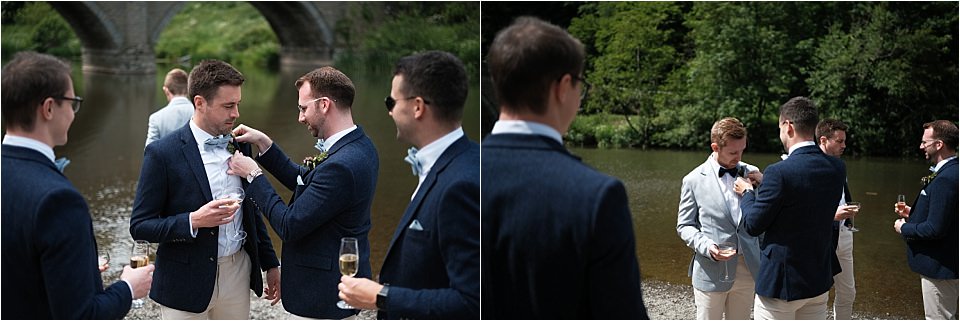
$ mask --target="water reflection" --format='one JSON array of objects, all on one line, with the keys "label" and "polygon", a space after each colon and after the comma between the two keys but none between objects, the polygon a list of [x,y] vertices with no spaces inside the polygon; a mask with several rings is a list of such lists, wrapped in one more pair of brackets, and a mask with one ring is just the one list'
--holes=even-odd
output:
[{"label": "water reflection", "polygon": [[[74,80],[77,93],[85,98],[82,110],[78,113],[70,131],[68,144],[55,149],[56,157],[67,156],[73,161],[64,172],[88,201],[99,247],[108,249],[115,262],[124,262],[128,257],[132,240],[129,233],[129,220],[143,156],[148,115],[168,103],[160,90],[164,75],[170,67],[159,66],[156,75],[116,75],[84,74],[79,71],[79,64],[75,64]],[[383,97],[389,93],[392,74],[390,65],[366,67],[361,71],[339,68],[354,81],[357,93],[352,110],[355,122],[369,135],[380,155],[380,177],[372,206],[371,257],[374,273],[378,272],[395,227],[403,213],[417,184],[417,178],[411,174],[410,167],[402,160],[408,147],[397,142],[395,125],[383,106]],[[284,70],[278,73],[260,69],[240,67],[247,80],[243,86],[239,122],[264,131],[295,160],[316,153],[313,147],[315,140],[297,119],[295,79],[310,70]],[[479,85],[471,86],[462,126],[467,136],[474,140],[479,138]],[[284,200],[288,200],[292,194],[270,176],[266,175]],[[113,264],[106,278],[117,277],[123,264]],[[271,235],[279,255],[281,243],[271,228]]]},{"label": "water reflection", "polygon": [[[909,161],[877,158],[846,159],[849,185],[855,200],[863,204],[856,222],[860,232],[854,234],[854,264],[857,294],[853,312],[886,319],[893,318],[922,319],[923,315],[919,276],[907,267],[905,244],[892,227],[896,216],[892,210],[897,194],[908,194],[908,203],[912,204],[914,198],[920,190],[920,178],[929,173],[923,160]],[[629,150],[607,150],[571,148],[572,152],[597,169],[622,180],[628,192],[634,223],[638,252],[643,278],[660,280],[689,286],[690,280],[686,275],[692,252],[676,234],[676,222],[682,177],[706,159],[708,152],[651,151]],[[747,152],[744,161],[757,165],[762,169],[779,160],[779,154],[759,154]]]}]

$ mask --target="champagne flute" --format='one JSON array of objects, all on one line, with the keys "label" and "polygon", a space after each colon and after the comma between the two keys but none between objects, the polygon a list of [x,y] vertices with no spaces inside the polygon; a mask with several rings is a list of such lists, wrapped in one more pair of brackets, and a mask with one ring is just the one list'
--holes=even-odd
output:
[{"label": "champagne flute", "polygon": [[[854,212],[858,214],[861,207],[861,203],[859,202],[848,202],[846,205],[855,207]],[[854,219],[852,218],[848,218],[846,219],[850,222],[850,226],[848,228],[849,231],[854,232],[858,232],[859,230],[854,225]]]},{"label": "champagne flute", "polygon": [[[718,244],[719,254],[726,257],[734,256],[737,252],[737,248],[735,243],[729,242],[723,242]],[[729,274],[729,270],[728,265],[729,261],[724,261],[725,271],[725,275],[721,278],[721,282],[729,283],[734,281]],[[732,260],[736,260],[735,256]]]},{"label": "champagne flute", "polygon": [[[132,268],[138,268],[146,266],[150,264],[150,243],[143,240],[136,240],[133,245],[130,258],[130,264]],[[144,299],[134,299],[130,308],[142,308],[144,304]]]},{"label": "champagne flute", "polygon": [[[356,238],[348,237],[344,237],[341,241],[341,245],[339,255],[339,266],[341,274],[353,277],[357,274],[359,265],[359,252]],[[337,307],[344,309],[356,309],[340,299],[337,303]]]},{"label": "champagne flute", "polygon": [[898,215],[904,212],[906,207],[905,199],[905,195],[901,194],[900,193],[897,197],[897,201],[896,206]]},{"label": "champagne flute", "polygon": [[[224,206],[232,206],[235,204],[241,204],[245,196],[244,190],[241,188],[233,187],[231,188],[227,188],[220,192],[218,199],[229,199],[236,200],[236,202]],[[228,234],[228,238],[233,241],[241,242],[245,240],[247,233],[242,230],[242,220],[239,216],[235,216],[232,223],[234,229],[233,234]],[[235,215],[240,214],[242,215],[239,208],[235,214]]]},{"label": "champagne flute", "polygon": [[109,251],[105,249],[102,249],[98,250],[98,267],[101,272],[107,271],[106,270],[110,261],[110,258]]}]

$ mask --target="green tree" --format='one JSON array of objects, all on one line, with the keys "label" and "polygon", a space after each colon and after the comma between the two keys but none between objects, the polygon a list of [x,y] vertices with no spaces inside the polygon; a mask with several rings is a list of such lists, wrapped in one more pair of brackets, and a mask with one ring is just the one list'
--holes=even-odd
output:
[{"label": "green tree", "polygon": [[[572,34],[590,45],[592,54],[588,62],[587,80],[595,85],[583,107],[586,113],[603,112],[622,115],[625,122],[636,135],[635,142],[646,147],[650,137],[657,129],[652,121],[658,113],[653,97],[658,93],[670,72],[681,64],[675,44],[671,40],[678,38],[675,34],[680,31],[670,28],[683,19],[678,4],[663,2],[603,2],[585,4],[580,7],[581,16],[572,20],[569,30]],[[629,115],[637,115],[637,123],[632,122]]]},{"label": "green tree", "polygon": [[3,1],[3,36],[1,41],[4,60],[8,59],[16,52],[30,50],[66,58],[79,58],[81,54],[81,47],[78,39],[67,22],[46,2],[24,2],[26,3]]},{"label": "green tree", "polygon": [[957,120],[958,83],[957,78],[957,2],[929,2],[903,3],[872,2],[858,4],[850,12],[849,24],[834,23],[814,54],[816,59],[807,82],[824,115],[841,119],[851,125],[848,145],[855,152],[867,152],[882,155],[915,155],[917,141],[923,123],[936,119]]}]

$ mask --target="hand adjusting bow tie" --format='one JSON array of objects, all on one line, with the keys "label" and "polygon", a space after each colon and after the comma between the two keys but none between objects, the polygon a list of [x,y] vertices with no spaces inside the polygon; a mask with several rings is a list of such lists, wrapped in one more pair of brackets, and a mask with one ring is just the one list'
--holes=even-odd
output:
[{"label": "hand adjusting bow tie", "polygon": [[408,156],[403,160],[411,165],[412,171],[414,176],[420,176],[422,169],[422,165],[420,161],[416,156],[418,149],[412,146],[408,151]]},{"label": "hand adjusting bow tie", "polygon": [[226,148],[227,144],[231,142],[233,138],[231,135],[218,135],[220,136],[215,136],[207,139],[204,143],[205,144],[204,149],[208,151],[213,148],[217,148],[224,149]]},{"label": "hand adjusting bow tie", "polygon": [[727,169],[722,167],[720,167],[718,173],[718,177],[723,177],[724,174],[728,174],[732,177],[736,178],[738,176],[739,168],[740,167],[735,167],[731,169]]},{"label": "hand adjusting bow tie", "polygon": [[324,144],[325,140],[323,139],[318,139],[317,142],[314,147],[322,153],[325,153],[326,151]]},{"label": "hand adjusting bow tie", "polygon": [[55,160],[54,163],[57,169],[62,173],[64,169],[71,161],[65,157],[61,157],[61,158]]}]

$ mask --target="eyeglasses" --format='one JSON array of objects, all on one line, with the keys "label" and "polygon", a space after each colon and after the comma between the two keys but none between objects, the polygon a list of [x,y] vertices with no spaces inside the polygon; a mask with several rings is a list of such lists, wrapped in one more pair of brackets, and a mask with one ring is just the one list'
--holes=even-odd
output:
[{"label": "eyeglasses", "polygon": [[[389,95],[385,97],[384,103],[386,108],[388,112],[392,112],[392,110],[395,106],[397,102],[394,98]],[[417,98],[417,96],[413,96],[401,99],[402,100],[408,100]],[[430,104],[429,100],[424,99],[424,104]]]},{"label": "eyeglasses", "polygon": [[921,148],[925,148],[928,147],[933,143],[937,141],[941,141],[938,139],[935,139],[931,140],[922,140],[921,143]]},{"label": "eyeglasses", "polygon": [[582,78],[578,76],[575,76],[571,75],[573,79],[583,83],[581,90],[580,98],[581,102],[585,101],[588,97],[588,94],[592,86],[589,82],[587,82],[585,78]]},{"label": "eyeglasses", "polygon": [[57,99],[66,100],[70,100],[72,101],[71,105],[74,113],[76,113],[79,111],[82,101],[83,103],[83,98],[79,96],[71,97],[59,96],[53,98]]},{"label": "eyeglasses", "polygon": [[306,110],[308,106],[304,106],[322,99],[326,99],[331,101],[334,102],[338,102],[335,100],[328,98],[330,97],[323,96],[325,97],[320,97],[304,103],[304,105],[302,105],[298,104],[297,106],[299,110],[300,113],[304,113]]}]

